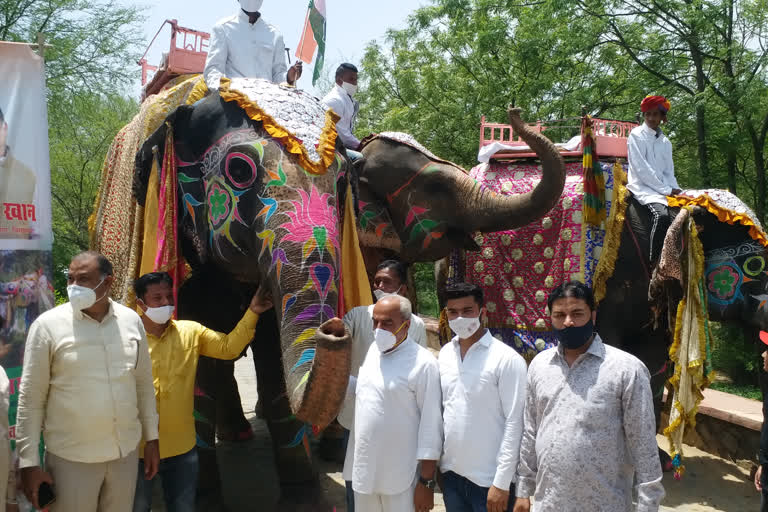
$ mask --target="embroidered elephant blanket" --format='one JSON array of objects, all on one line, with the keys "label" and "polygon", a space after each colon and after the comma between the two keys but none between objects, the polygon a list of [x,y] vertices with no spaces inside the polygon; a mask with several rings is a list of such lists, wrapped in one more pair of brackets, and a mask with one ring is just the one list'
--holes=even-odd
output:
[{"label": "embroidered elephant blanket", "polygon": [[[529,360],[539,352],[556,344],[546,305],[550,291],[563,282],[575,279],[597,287],[594,278],[601,255],[606,249],[606,225],[614,224],[619,209],[622,222],[625,203],[614,199],[625,195],[626,168],[610,162],[600,162],[606,181],[606,206],[608,213],[607,221],[598,227],[585,222],[583,216],[583,170],[581,161],[566,162],[566,182],[562,196],[554,208],[543,218],[519,229],[494,233],[476,234],[475,241],[481,249],[477,252],[467,252],[458,272],[449,271],[449,276],[463,275],[465,280],[480,285],[485,293],[488,326],[495,335],[524,355]],[[499,162],[490,164],[482,164],[470,170],[470,176],[497,193],[506,194],[521,194],[532,190],[541,178],[541,168],[536,162]],[[615,237],[608,237],[614,251],[619,247],[620,225]],[[452,257],[452,266],[459,265],[457,257]],[[609,272],[601,278],[602,284],[610,276]]]}]

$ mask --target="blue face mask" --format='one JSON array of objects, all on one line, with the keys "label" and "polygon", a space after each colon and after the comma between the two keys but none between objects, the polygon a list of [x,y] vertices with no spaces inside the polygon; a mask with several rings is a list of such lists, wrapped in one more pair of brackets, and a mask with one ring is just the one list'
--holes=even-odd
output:
[{"label": "blue face mask", "polygon": [[563,346],[568,349],[578,349],[588,342],[594,332],[594,326],[591,318],[586,324],[580,327],[574,326],[567,327],[563,329],[555,329],[556,335]]}]

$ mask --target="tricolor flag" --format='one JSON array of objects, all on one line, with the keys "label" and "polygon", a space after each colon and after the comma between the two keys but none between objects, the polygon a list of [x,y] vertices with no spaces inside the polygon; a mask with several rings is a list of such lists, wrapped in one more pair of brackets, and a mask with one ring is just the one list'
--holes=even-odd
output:
[{"label": "tricolor flag", "polygon": [[324,57],[326,33],[326,11],[325,0],[310,0],[303,33],[300,40],[296,53],[296,57],[307,64],[311,63],[315,50],[318,50],[317,57],[315,63],[312,83],[315,84],[319,77],[324,63]]}]

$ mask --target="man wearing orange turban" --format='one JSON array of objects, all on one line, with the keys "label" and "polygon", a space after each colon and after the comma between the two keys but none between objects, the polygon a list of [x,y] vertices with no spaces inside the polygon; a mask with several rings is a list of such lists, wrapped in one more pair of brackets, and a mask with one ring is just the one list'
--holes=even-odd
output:
[{"label": "man wearing orange turban", "polygon": [[654,263],[662,245],[667,230],[671,222],[667,197],[682,193],[675,176],[671,143],[660,128],[661,123],[666,121],[666,116],[671,104],[664,96],[646,96],[640,104],[644,119],[644,124],[632,130],[628,139],[628,155],[629,167],[627,187],[640,204],[645,205],[650,209],[653,220],[650,235],[650,261]]}]

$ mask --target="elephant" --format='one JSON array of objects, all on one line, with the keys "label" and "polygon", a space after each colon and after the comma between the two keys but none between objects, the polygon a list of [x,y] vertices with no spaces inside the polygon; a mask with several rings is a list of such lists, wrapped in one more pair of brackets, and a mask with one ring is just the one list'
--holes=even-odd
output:
[{"label": "elephant", "polygon": [[[683,292],[675,281],[667,282],[662,298],[649,300],[649,288],[652,266],[649,260],[651,220],[648,208],[641,205],[633,198],[627,205],[626,218],[613,274],[606,282],[606,294],[598,306],[597,328],[605,340],[639,357],[650,370],[658,424],[664,385],[672,370],[668,365],[668,349],[671,344],[670,313],[674,315]],[[731,224],[721,221],[712,213],[701,207],[694,207],[693,216],[704,251],[709,320],[740,325],[748,339],[756,340],[757,357],[757,331],[768,329],[768,312],[764,302],[768,288],[768,274],[765,270],[768,253],[763,245],[750,236],[750,227],[739,223]],[[727,278],[724,282],[717,277],[724,272]],[[761,387],[766,390],[765,379],[761,378]]]},{"label": "elephant", "polygon": [[[518,110],[510,109],[510,121],[545,163],[541,182],[532,192],[516,197],[505,197],[485,190],[456,165],[436,157],[415,143],[382,136],[369,139],[362,151],[366,158],[352,168],[340,143],[336,144],[337,157],[324,174],[310,173],[284,143],[271,137],[262,122],[253,120],[241,106],[215,93],[194,104],[179,106],[137,152],[134,194],[139,204],[145,204],[153,162],[161,161],[172,148],[178,165],[178,236],[182,254],[193,272],[178,292],[178,318],[195,319],[223,331],[233,328],[250,295],[260,284],[272,293],[275,313],[262,315],[251,347],[258,378],[259,400],[272,437],[277,468],[285,498],[312,503],[319,498],[306,490],[314,475],[308,441],[310,425],[322,429],[336,417],[347,385],[350,364],[348,335],[338,315],[342,212],[347,181],[357,184],[359,210],[357,232],[375,248],[399,253],[405,261],[435,261],[456,247],[473,248],[472,232],[512,228],[543,216],[559,198],[564,185],[564,164],[552,142],[524,126]],[[231,366],[224,370],[200,359],[196,410],[210,419],[217,400],[239,409],[239,400],[233,399]],[[212,422],[197,421],[199,438],[210,447],[214,445]],[[216,458],[201,453],[201,474],[211,471]],[[164,146],[171,128],[174,148]]]}]

